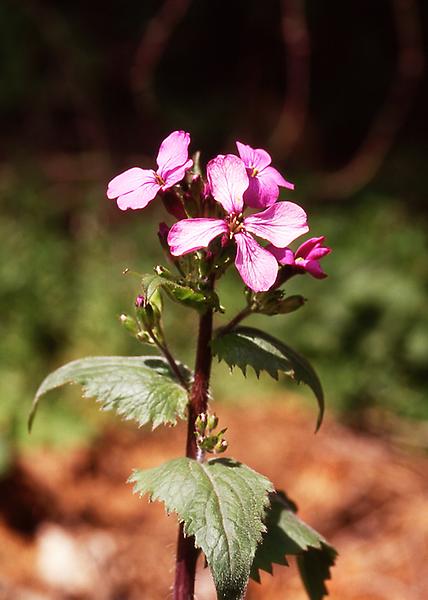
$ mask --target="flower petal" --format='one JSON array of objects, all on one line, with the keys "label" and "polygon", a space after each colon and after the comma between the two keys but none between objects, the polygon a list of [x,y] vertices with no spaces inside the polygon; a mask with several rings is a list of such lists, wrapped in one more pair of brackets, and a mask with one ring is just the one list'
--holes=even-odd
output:
[{"label": "flower petal", "polygon": [[265,247],[269,252],[273,254],[277,260],[281,265],[295,265],[295,259],[293,251],[289,248],[278,248],[271,244]]},{"label": "flower petal", "polygon": [[143,184],[149,182],[155,181],[154,171],[149,169],[142,169],[138,167],[133,167],[118,175],[109,182],[107,192],[107,198],[112,199],[117,198],[122,195],[135,190]]},{"label": "flower petal", "polygon": [[190,134],[181,130],[172,132],[168,137],[164,139],[160,147],[157,158],[158,170],[161,177],[165,180],[168,173],[184,165],[188,160],[188,148],[190,141]]},{"label": "flower petal", "polygon": [[172,170],[167,171],[163,174],[163,178],[166,184],[161,188],[164,190],[169,188],[179,182],[184,178],[185,172],[187,169],[191,168],[193,164],[193,160],[189,159],[185,164]]},{"label": "flower petal", "polygon": [[133,191],[122,195],[117,198],[117,205],[121,210],[132,209],[140,209],[144,208],[153,200],[160,189],[159,183],[149,181],[142,184],[142,185]]},{"label": "flower petal", "polygon": [[314,260],[309,260],[304,263],[303,268],[314,277],[320,279],[327,277],[327,275],[323,270],[318,261]]},{"label": "flower petal", "polygon": [[262,209],[270,206],[275,203],[279,195],[279,189],[276,183],[271,178],[263,178],[262,175],[265,172],[263,171],[254,177],[250,175],[249,178],[249,186],[244,195],[244,203],[250,207]]},{"label": "flower petal", "polygon": [[330,253],[331,249],[327,247],[321,246],[325,239],[325,236],[320,236],[322,237],[311,238],[302,243],[299,247],[296,252],[296,257],[308,259],[318,259]]},{"label": "flower petal", "polygon": [[278,267],[277,262],[274,256],[264,248],[259,245],[251,236],[245,233],[239,233],[234,236],[237,246],[237,252],[235,262],[236,267],[246,285],[255,292],[266,291],[271,288],[275,282],[278,271]]},{"label": "flower petal", "polygon": [[320,247],[322,246],[314,248],[307,256],[307,260],[318,260],[331,253],[331,248],[327,247]]},{"label": "flower petal", "polygon": [[175,256],[179,256],[199,249],[208,246],[211,240],[217,236],[228,231],[227,223],[224,220],[204,218],[191,218],[182,220],[174,224],[171,228],[167,239],[171,252]]},{"label": "flower petal", "polygon": [[274,204],[262,212],[251,215],[244,219],[244,225],[245,229],[264,239],[266,239],[279,249],[289,245],[295,239],[309,230],[307,223],[307,217],[305,212],[301,207],[294,203],[290,202],[279,202]]},{"label": "flower petal", "polygon": [[270,165],[271,161],[271,157],[265,150],[261,149],[255,149],[248,145],[242,143],[238,141],[236,141],[237,148],[241,158],[243,161],[246,167],[260,171]]},{"label": "flower petal", "polygon": [[294,190],[294,184],[288,181],[282,176],[278,170],[273,167],[268,166],[259,174],[267,178],[269,177],[272,180],[279,186]]},{"label": "flower petal", "polygon": [[245,166],[241,159],[236,156],[230,155],[219,155],[208,163],[207,168],[207,174],[208,180],[213,197],[220,202],[227,213],[238,213],[242,212],[243,206],[243,195],[249,184],[248,178]]}]

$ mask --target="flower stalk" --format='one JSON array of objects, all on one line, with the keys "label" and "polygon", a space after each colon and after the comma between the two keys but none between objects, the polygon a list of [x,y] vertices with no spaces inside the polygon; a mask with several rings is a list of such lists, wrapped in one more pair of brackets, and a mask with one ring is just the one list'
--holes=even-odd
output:
[{"label": "flower stalk", "polygon": [[[204,459],[197,445],[195,434],[195,423],[199,414],[207,412],[209,392],[209,383],[212,363],[211,342],[213,327],[213,310],[209,309],[200,316],[194,375],[194,379],[189,396],[187,437],[186,446],[186,457],[198,460]],[[195,546],[194,537],[184,537],[183,524],[180,524],[178,535],[175,579],[173,600],[193,600],[196,566],[199,550]],[[213,291],[213,282],[210,281],[210,291]]]}]

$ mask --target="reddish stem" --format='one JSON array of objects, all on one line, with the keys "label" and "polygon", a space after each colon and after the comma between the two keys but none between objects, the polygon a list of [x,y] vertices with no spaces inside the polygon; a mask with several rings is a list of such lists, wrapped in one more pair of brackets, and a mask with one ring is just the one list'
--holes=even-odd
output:
[{"label": "reddish stem", "polygon": [[[210,309],[200,317],[194,377],[194,381],[190,392],[187,439],[186,448],[186,456],[193,459],[197,458],[197,448],[195,434],[195,421],[198,415],[207,411],[209,384],[212,360],[211,343],[213,324],[213,311]],[[181,524],[178,532],[176,567],[173,600],[193,600],[196,566],[199,550],[195,548],[194,537],[185,538],[183,532],[183,524]]]}]

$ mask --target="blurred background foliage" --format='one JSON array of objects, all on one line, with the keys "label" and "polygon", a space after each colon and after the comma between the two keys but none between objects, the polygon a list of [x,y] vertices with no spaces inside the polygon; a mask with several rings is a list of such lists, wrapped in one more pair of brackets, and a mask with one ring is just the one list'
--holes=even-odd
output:
[{"label": "blurred background foliage", "polygon": [[[191,131],[193,150],[201,149],[204,162],[217,153],[234,152],[234,139],[270,150],[276,166],[296,184],[296,193],[286,195],[308,210],[312,235],[325,235],[334,252],[323,261],[330,278],[320,282],[307,276],[296,277],[288,284],[289,293],[302,293],[309,301],[300,311],[286,316],[251,318],[306,355],[321,374],[329,408],[355,425],[365,426],[373,410],[421,420],[427,418],[428,295],[427,222],[424,158],[427,88],[423,80],[423,32],[428,5],[411,0],[327,2],[287,0],[265,3],[246,1],[206,3],[176,0],[119,3],[3,0],[0,6],[0,198],[0,470],[21,443],[28,443],[26,417],[36,386],[49,371],[68,360],[91,354],[140,354],[141,348],[119,325],[118,314],[130,311],[138,290],[138,276],[121,274],[125,266],[140,273],[163,261],[156,237],[158,222],[168,219],[157,202],[143,212],[121,212],[105,196],[106,182],[123,169],[133,165],[152,166],[159,143],[173,128]],[[68,390],[43,404],[31,441],[67,444],[96,434],[101,420],[93,405]],[[217,365],[213,381],[216,397],[238,402],[261,401],[265,394],[283,395],[276,383],[263,376],[264,385],[254,386],[253,374],[244,382],[239,372],[230,378],[225,367]],[[192,363],[189,330],[195,330],[196,316],[173,306],[167,314],[170,341],[181,359]],[[220,285],[220,297],[230,319],[243,303],[242,284],[231,272]]]}]

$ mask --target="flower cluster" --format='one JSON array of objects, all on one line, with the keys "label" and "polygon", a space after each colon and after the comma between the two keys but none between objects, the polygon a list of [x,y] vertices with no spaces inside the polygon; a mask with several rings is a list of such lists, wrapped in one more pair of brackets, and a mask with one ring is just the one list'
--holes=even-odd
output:
[{"label": "flower cluster", "polygon": [[[309,231],[306,212],[294,202],[278,201],[280,187],[294,190],[294,185],[286,180],[271,164],[271,156],[264,150],[254,148],[236,141],[239,157],[233,154],[219,155],[207,163],[207,180],[202,187],[199,200],[201,205],[198,215],[179,220],[169,230],[167,241],[172,256],[177,257],[208,247],[213,240],[220,236],[222,248],[230,243],[236,244],[235,266],[246,285],[255,292],[267,291],[275,284],[279,265],[293,266],[296,272],[306,271],[316,277],[325,277],[318,261],[331,250],[322,246],[323,238],[313,238],[302,244],[295,254],[288,247],[291,242]],[[160,193],[175,187],[185,179],[186,173],[194,163],[188,156],[189,134],[183,131],[173,131],[161,144],[157,158],[158,170],[131,168],[114,178],[108,185],[107,198],[116,199],[121,210],[145,208]],[[182,204],[186,215],[186,195],[177,191],[177,197]],[[210,213],[208,209],[210,197],[214,200],[214,210]],[[256,237],[270,243],[266,247],[257,242]],[[250,208],[260,211],[245,214]]]}]

